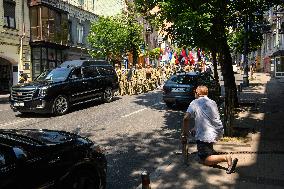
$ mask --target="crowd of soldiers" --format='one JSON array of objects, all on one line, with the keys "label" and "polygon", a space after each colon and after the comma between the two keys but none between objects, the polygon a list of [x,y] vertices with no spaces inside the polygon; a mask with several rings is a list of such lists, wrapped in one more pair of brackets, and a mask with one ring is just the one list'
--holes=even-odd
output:
[{"label": "crowd of soldiers", "polygon": [[196,65],[187,65],[183,66],[177,65],[170,65],[166,64],[166,65],[162,67],[160,66],[154,67],[150,64],[145,67],[141,65],[133,66],[130,64],[129,69],[125,69],[122,65],[122,68],[116,65],[116,70],[119,80],[119,95],[123,96],[124,95],[135,95],[148,92],[153,90],[162,85],[165,81],[169,79],[171,75],[175,74],[178,72],[202,71],[204,72],[206,68],[201,66],[197,68]]}]

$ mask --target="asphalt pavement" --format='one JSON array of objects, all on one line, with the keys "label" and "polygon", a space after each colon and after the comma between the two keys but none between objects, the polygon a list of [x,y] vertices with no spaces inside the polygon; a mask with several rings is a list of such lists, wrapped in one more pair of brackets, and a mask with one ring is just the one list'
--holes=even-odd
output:
[{"label": "asphalt pavement", "polygon": [[[172,152],[161,166],[153,172],[150,172],[150,185],[151,189],[197,189],[220,188],[225,189],[240,188],[277,189],[284,188],[284,167],[282,161],[284,157],[284,148],[283,144],[284,136],[284,119],[282,118],[284,114],[284,79],[269,78],[271,77],[264,73],[254,73],[254,80],[250,80],[250,86],[245,88],[239,93],[240,107],[235,116],[234,126],[246,136],[244,138],[225,140],[216,143],[215,150],[222,152],[226,152],[231,153],[232,157],[239,159],[235,173],[231,174],[226,174],[226,162],[214,167],[209,167],[198,163],[197,158],[195,154],[191,154],[189,159],[188,166],[183,163],[182,156]],[[190,148],[190,152],[196,152],[196,147],[193,143]],[[138,188],[142,188],[142,183]]]}]

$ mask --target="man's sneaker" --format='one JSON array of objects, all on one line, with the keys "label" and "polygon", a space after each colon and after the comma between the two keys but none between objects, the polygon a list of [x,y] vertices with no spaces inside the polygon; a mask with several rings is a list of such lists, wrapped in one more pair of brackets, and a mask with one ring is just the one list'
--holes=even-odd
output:
[{"label": "man's sneaker", "polygon": [[234,172],[238,161],[238,159],[236,158],[232,161],[232,165],[228,167],[227,171],[225,172],[228,174],[230,174]]}]

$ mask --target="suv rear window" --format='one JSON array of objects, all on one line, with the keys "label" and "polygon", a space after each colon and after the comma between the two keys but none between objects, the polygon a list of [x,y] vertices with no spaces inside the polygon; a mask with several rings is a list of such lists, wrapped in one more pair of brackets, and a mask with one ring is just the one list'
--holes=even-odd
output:
[{"label": "suv rear window", "polygon": [[184,75],[177,75],[173,77],[172,76],[171,81],[176,83],[179,84],[194,84],[194,86],[197,82],[197,78],[196,76]]}]

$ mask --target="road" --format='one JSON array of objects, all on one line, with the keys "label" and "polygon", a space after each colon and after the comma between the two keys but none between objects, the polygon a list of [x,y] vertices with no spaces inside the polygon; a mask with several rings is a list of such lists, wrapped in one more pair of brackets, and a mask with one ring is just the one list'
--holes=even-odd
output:
[{"label": "road", "polygon": [[8,104],[0,104],[0,128],[28,128],[64,130],[77,133],[83,136],[88,137],[105,148],[108,161],[108,169],[107,188],[114,189],[129,189],[136,188],[140,183],[140,175],[143,170],[152,172],[167,159],[168,155],[179,149],[179,131],[184,110],[173,110],[167,109],[165,104],[161,100],[161,90],[135,96],[127,96],[117,97],[114,102],[102,104],[98,102],[77,106],[72,108],[71,112],[65,115],[57,117],[53,117],[49,115],[41,115],[33,114],[24,116],[11,110]]},{"label": "road", "polygon": [[[8,104],[4,104],[0,102],[0,128],[26,128],[47,129],[64,130],[77,133],[83,136],[88,137],[106,149],[106,154],[108,162],[107,188],[112,189],[132,189],[137,187],[140,183],[140,175],[143,170],[147,170],[150,174],[152,172],[167,160],[168,156],[174,152],[180,150],[179,139],[181,123],[184,113],[184,109],[168,109],[161,99],[161,90],[156,91],[134,96],[124,96],[116,97],[113,102],[104,104],[97,102],[76,106],[66,115],[55,117],[48,115],[44,115],[32,114],[24,116],[11,110]],[[236,81],[242,79],[240,74],[235,74]]]}]

